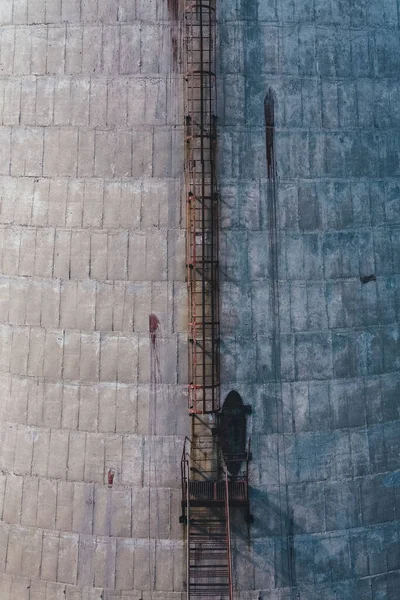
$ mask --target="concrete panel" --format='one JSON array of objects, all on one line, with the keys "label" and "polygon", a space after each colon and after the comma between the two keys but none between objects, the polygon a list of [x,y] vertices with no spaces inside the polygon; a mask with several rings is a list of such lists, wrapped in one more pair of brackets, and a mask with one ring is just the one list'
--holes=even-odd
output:
[{"label": "concrete panel", "polygon": [[[261,2],[219,2],[219,75],[220,79],[219,124],[219,150],[221,209],[221,285],[222,377],[225,390],[237,389],[252,404],[253,458],[251,466],[253,524],[248,544],[245,531],[237,530],[234,551],[234,578],[239,598],[338,598],[386,598],[400,593],[397,562],[392,579],[384,550],[385,535],[397,537],[398,524],[394,500],[395,484],[389,484],[383,473],[399,468],[394,441],[398,425],[397,390],[399,375],[397,339],[398,315],[394,289],[397,285],[398,237],[396,228],[398,164],[397,156],[398,122],[397,100],[398,74],[398,1],[366,2],[268,0]],[[275,101],[275,179],[268,181],[265,147],[264,99],[271,88]],[[238,192],[247,185],[260,189],[260,214],[248,219],[248,197]],[[251,305],[245,303],[251,289]],[[276,332],[275,341],[267,333]]]}]

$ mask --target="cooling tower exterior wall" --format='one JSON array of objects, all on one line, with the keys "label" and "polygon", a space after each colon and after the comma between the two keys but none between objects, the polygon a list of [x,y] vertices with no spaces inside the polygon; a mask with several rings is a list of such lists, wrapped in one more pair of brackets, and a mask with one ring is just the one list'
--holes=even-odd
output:
[{"label": "cooling tower exterior wall", "polygon": [[400,55],[399,6],[396,0],[355,2],[339,0],[227,0],[219,3],[219,139],[221,210],[222,379],[226,392],[235,388],[254,407],[251,422],[253,455],[251,479],[254,525],[235,536],[234,573],[239,599],[393,599],[400,597],[399,515],[400,283]]},{"label": "cooling tower exterior wall", "polygon": [[0,0],[0,190],[1,279],[0,284],[0,600],[135,600],[139,599],[180,600],[184,582],[183,527],[179,524],[180,498],[179,463],[187,427],[187,317],[185,271],[185,234],[181,211],[183,164],[182,78],[179,65],[176,14],[173,4],[158,0]]},{"label": "cooling tower exterior wall", "polygon": [[[187,414],[187,298],[185,270],[183,55],[183,3],[176,0],[0,0],[0,600],[182,600],[186,598],[185,529],[180,523],[180,454],[191,424]],[[220,201],[221,351],[223,398],[233,389],[253,408],[248,423],[253,455],[250,472],[252,524],[244,524],[243,511],[232,509],[233,570],[236,600],[397,600],[400,596],[400,424],[400,6],[397,0],[218,0],[218,141]]]}]

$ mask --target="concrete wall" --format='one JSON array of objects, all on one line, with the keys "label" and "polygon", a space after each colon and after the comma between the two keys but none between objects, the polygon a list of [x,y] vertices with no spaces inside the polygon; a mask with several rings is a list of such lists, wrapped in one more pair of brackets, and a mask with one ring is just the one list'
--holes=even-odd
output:
[{"label": "concrete wall", "polygon": [[[179,458],[189,423],[186,408],[186,292],[181,187],[183,167],[182,97],[175,1],[160,0],[0,0],[0,236],[1,242],[0,321],[0,600],[181,600],[184,582],[183,532],[179,523]],[[221,200],[222,341],[224,393],[235,387],[253,407],[252,510],[256,519],[249,534],[237,515],[234,527],[234,573],[241,600],[394,599],[399,597],[399,358],[400,62],[399,7],[395,0],[219,0],[220,91],[219,96]],[[276,97],[276,197],[267,183],[263,105],[269,87]],[[271,231],[270,208],[275,197],[278,211],[277,232]],[[279,238],[279,270],[272,266],[274,234]],[[149,314],[157,315],[155,338],[149,335]],[[359,276],[372,274],[377,280],[363,285]],[[115,472],[112,488],[107,487],[109,471]]]},{"label": "concrete wall", "polygon": [[[399,518],[400,514],[399,408],[400,388],[400,143],[400,51],[399,6],[397,0],[223,0],[219,2],[219,102],[222,233],[221,237],[223,378],[225,393],[236,388],[254,408],[251,424],[254,456],[251,472],[253,524],[248,538],[246,529],[236,523],[235,581],[243,599],[393,599],[400,598]],[[267,181],[263,100],[270,87],[276,100],[276,123],[278,275],[271,265],[273,254],[269,210],[272,200]],[[360,276],[375,274],[377,280],[362,285]],[[273,277],[280,281],[273,299]]]},{"label": "concrete wall", "polygon": [[[188,424],[185,393],[187,324],[184,243],[180,205],[183,167],[182,90],[177,53],[177,31],[172,3],[160,0],[0,0],[0,271],[0,599],[10,600],[180,599],[183,582],[183,532],[179,523],[179,461]],[[149,315],[153,312],[159,321],[153,339],[149,334]],[[109,470],[114,472],[113,487],[107,488]]]}]

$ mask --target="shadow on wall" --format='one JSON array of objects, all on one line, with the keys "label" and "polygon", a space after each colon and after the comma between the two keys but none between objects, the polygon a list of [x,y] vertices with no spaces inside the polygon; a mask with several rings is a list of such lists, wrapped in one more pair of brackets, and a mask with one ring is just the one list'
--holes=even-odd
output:
[{"label": "shadow on wall", "polygon": [[[260,222],[255,224],[254,229],[263,231],[268,244],[264,259],[265,265],[260,268],[268,278],[269,292],[269,304],[266,312],[271,325],[272,348],[270,380],[276,391],[270,400],[274,405],[275,420],[273,433],[282,433],[282,404],[279,394],[281,379],[280,312],[278,278],[278,257],[279,251],[277,203],[277,169],[275,151],[276,98],[273,89],[260,88],[260,75],[263,71],[263,53],[259,51],[263,46],[263,33],[257,21],[259,0],[241,0],[237,17],[246,21],[246,42],[244,59],[246,121],[251,125],[254,121],[265,128],[265,147],[248,147],[247,161],[263,161],[264,177],[261,192],[261,201],[264,205],[259,216]],[[249,529],[241,511],[234,509],[232,513],[232,526],[234,545],[234,575],[237,589],[245,589],[243,585],[247,580],[247,589],[251,589],[252,571],[256,589],[291,588],[289,600],[298,600],[294,536],[303,533],[299,525],[294,522],[293,510],[288,502],[286,481],[282,481],[273,494],[258,488],[251,489],[251,511],[256,519]],[[244,290],[251,282],[247,269],[247,277],[238,277],[235,284]],[[251,322],[249,318],[247,333],[242,328],[241,335],[252,337]],[[259,373],[254,383],[265,383],[263,374]],[[221,37],[225,37],[221,20]],[[225,59],[222,54],[221,59],[223,65]],[[230,280],[228,272],[225,280]],[[230,210],[224,206],[223,211]],[[244,397],[245,402],[251,399]],[[260,159],[260,149],[263,155]],[[240,205],[238,210],[241,215]]]},{"label": "shadow on wall", "polygon": [[[297,585],[294,536],[303,533],[298,526],[294,524],[293,511],[280,504],[279,490],[274,494],[253,487],[250,492],[251,511],[254,517],[254,521],[250,527],[244,522],[243,515],[237,508],[232,510],[232,528],[234,544],[233,551],[234,573],[237,579],[236,585],[237,589],[245,589],[239,575],[244,567],[249,576],[248,581],[251,582],[251,573],[255,578],[255,588],[295,588]],[[296,592],[290,599],[296,599]]]}]

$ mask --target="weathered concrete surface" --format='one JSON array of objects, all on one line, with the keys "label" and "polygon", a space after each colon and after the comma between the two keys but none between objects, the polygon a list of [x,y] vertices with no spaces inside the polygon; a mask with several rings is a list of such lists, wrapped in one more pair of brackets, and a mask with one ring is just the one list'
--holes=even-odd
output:
[{"label": "weathered concrete surface", "polygon": [[[185,392],[187,331],[184,233],[180,206],[183,153],[182,83],[176,48],[178,31],[171,3],[166,0],[0,0],[0,382],[0,600],[123,600],[180,600],[184,579],[183,532],[179,523],[179,462],[188,423]],[[149,336],[149,315],[154,313],[160,323],[153,339]]]},{"label": "weathered concrete surface", "polygon": [[[181,600],[184,580],[182,531],[179,525],[179,459],[186,428],[186,318],[185,251],[180,204],[183,151],[181,88],[175,1],[163,0],[0,0],[0,236],[1,242],[0,333],[0,600]],[[395,0],[220,0],[220,149],[222,220],[223,379],[226,392],[235,387],[253,407],[252,509],[255,516],[249,544],[240,522],[235,527],[235,579],[242,600],[395,599],[399,597],[399,292],[399,168],[400,88],[399,7]],[[271,263],[263,104],[269,87],[275,94],[279,261],[278,276]],[[149,335],[149,315],[154,312],[161,323],[154,346]],[[280,280],[274,300],[280,318],[272,318],[272,279]],[[359,277],[372,274],[377,280],[362,285]]]},{"label": "weathered concrete surface", "polygon": [[[235,582],[242,599],[396,599],[400,597],[399,519],[400,515],[399,407],[400,391],[400,145],[400,51],[399,6],[396,0],[223,0],[219,2],[220,73],[219,116],[222,217],[221,243],[223,380],[226,392],[237,388],[245,401],[253,404],[252,510],[256,519],[249,540],[238,524],[235,553]],[[271,87],[276,101],[275,130],[278,268],[271,266],[273,234],[270,221],[271,196],[267,180],[264,119],[264,98]],[[359,277],[375,274],[376,280],[363,285]],[[272,279],[280,281],[273,297]]]}]

